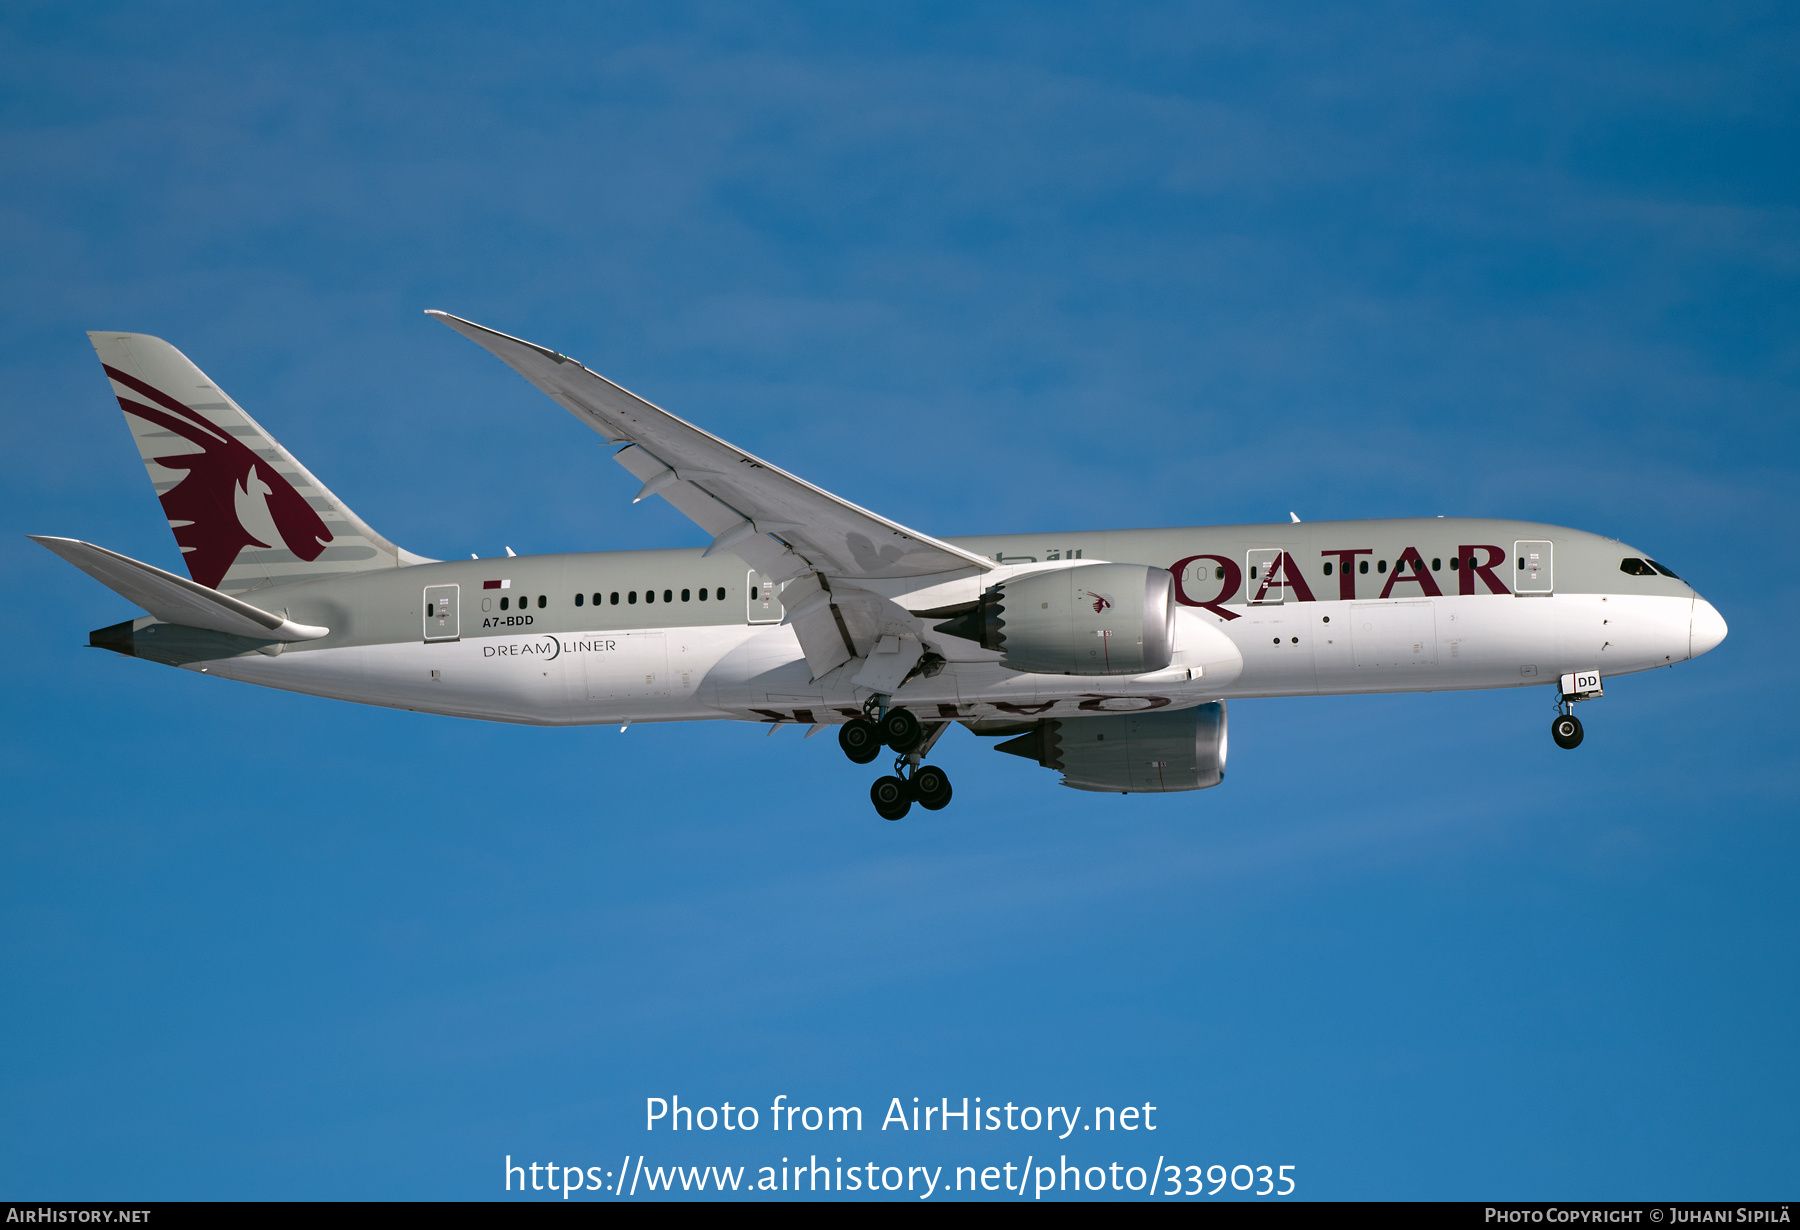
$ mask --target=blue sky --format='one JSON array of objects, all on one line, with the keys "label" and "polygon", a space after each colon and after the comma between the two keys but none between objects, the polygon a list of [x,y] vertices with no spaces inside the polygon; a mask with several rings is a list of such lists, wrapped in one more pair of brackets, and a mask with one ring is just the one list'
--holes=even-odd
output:
[{"label": "blue sky", "polygon": [[[8,1197],[496,1197],[503,1159],[771,1163],[788,1148],[767,1134],[672,1144],[639,1128],[647,1095],[701,1104],[970,1098],[1040,1105],[1157,1104],[1157,1151],[1188,1163],[1291,1163],[1310,1197],[1783,1198],[1796,1181],[1796,655],[1792,638],[1800,304],[1800,23],[1786,6],[1308,5],[488,6],[10,5],[0,19],[0,354],[13,471],[0,490],[0,548],[15,644],[0,742],[0,1193]],[[948,812],[886,825],[831,741],[731,724],[558,731],[479,725],[254,690],[80,648],[126,607],[21,535],[76,535],[171,568],[179,558],[82,331],[149,331],[178,344],[383,534],[428,556],[698,545],[698,531],[612,466],[579,423],[420,311],[441,307],[564,350],[669,408],[855,501],[931,533],[1449,514],[1527,517],[1616,535],[1670,563],[1724,611],[1732,637],[1702,661],[1609,684],[1576,754],[1553,748],[1545,691],[1234,703],[1231,775],[1219,790],[1163,798],[1084,795],[966,735],[939,745],[958,795]],[[804,1148],[903,1162],[1019,1162],[1034,1144],[866,1133]],[[1131,1162],[1146,1146],[1105,1142],[1081,1156]]]}]

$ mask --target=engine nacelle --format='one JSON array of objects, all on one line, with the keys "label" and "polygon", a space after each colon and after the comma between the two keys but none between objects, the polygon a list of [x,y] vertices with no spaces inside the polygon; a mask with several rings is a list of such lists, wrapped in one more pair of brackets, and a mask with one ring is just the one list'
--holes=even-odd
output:
[{"label": "engine nacelle", "polygon": [[[1176,609],[1173,577],[1166,569],[1134,564],[1097,564],[1025,574],[993,586],[973,605],[954,611],[954,617],[934,626],[937,631],[979,643],[985,648],[1003,653],[1002,665],[1023,672],[1075,675],[1131,675],[1163,670],[1172,659]],[[928,614],[953,614],[952,609]]]},{"label": "engine nacelle", "polygon": [[1062,771],[1065,787],[1098,792],[1172,792],[1202,789],[1217,785],[1224,776],[1227,752],[1227,721],[1224,701],[1178,710],[1160,710],[1086,718],[1040,720],[1032,731],[998,745],[997,750],[1033,759],[1045,767]]}]

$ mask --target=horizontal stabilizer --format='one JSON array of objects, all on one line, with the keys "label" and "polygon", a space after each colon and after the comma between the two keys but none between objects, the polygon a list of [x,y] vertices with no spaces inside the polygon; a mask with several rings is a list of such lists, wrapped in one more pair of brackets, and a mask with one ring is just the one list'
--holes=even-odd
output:
[{"label": "horizontal stabilizer", "polygon": [[294,623],[286,618],[158,568],[95,545],[72,539],[36,535],[28,536],[163,622],[266,641],[294,642],[317,639],[328,634],[329,628]]}]

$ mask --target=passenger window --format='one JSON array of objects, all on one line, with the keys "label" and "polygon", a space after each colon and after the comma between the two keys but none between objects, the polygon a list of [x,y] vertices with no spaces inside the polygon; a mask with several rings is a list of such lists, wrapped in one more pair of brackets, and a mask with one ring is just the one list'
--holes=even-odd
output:
[{"label": "passenger window", "polygon": [[691,591],[688,589],[683,589],[681,593],[681,598],[683,602],[690,601],[691,595]]},{"label": "passenger window", "polygon": [[1359,573],[1366,574],[1369,572],[1369,561],[1363,560],[1359,562]]},{"label": "passenger window", "polygon": [[1459,570],[1460,562],[1460,558],[1454,557],[1450,560],[1450,568],[1453,572]]},{"label": "passenger window", "polygon": [[644,599],[647,604],[653,604],[656,600],[656,595],[654,590],[644,592]]},{"label": "passenger window", "polygon": [[1333,572],[1333,565],[1329,562],[1323,563],[1323,574],[1326,576],[1331,576]]},{"label": "passenger window", "polygon": [[718,587],[716,591],[716,599],[722,601],[726,598],[726,591],[724,587]]},{"label": "passenger window", "polygon": [[1672,579],[1681,580],[1678,576],[1655,560],[1647,560],[1650,566],[1663,575]]},{"label": "passenger window", "polygon": [[[598,606],[602,604],[602,594],[597,592],[592,595],[592,601],[593,605]],[[616,604],[616,595],[614,600]]]},{"label": "passenger window", "polygon": [[502,611],[509,609],[510,601],[508,597],[503,596],[500,600],[500,607]]},{"label": "passenger window", "polygon": [[620,602],[620,595],[618,591],[612,591],[610,594],[610,605],[618,605]]},{"label": "passenger window", "polygon": [[547,607],[547,595],[539,595],[537,602],[538,609],[543,609]]},{"label": "passenger window", "polygon": [[1225,575],[1223,566],[1217,566],[1214,571],[1216,580],[1223,580]]},{"label": "passenger window", "polygon": [[701,588],[698,593],[698,597],[700,601],[707,601],[709,596],[709,591],[705,588]]},{"label": "passenger window", "polygon": [[638,600],[638,596],[637,591],[629,591],[628,593],[627,600],[628,604],[636,604]]},{"label": "passenger window", "polygon": [[574,598],[574,603],[576,607],[581,607],[584,603],[584,595],[580,593],[577,593]]},{"label": "passenger window", "polygon": [[1628,557],[1622,560],[1620,566],[1621,572],[1634,576],[1655,576],[1657,572],[1641,559]]},{"label": "passenger window", "polygon": [[1433,571],[1441,571],[1441,566],[1442,562],[1440,557],[1434,557],[1431,562],[1431,567]]},{"label": "passenger window", "polygon": [[671,602],[673,598],[672,590],[666,589],[663,592],[663,601],[666,603]]},{"label": "passenger window", "polygon": [[1377,572],[1385,574],[1387,571],[1387,561],[1383,560],[1377,561]]}]

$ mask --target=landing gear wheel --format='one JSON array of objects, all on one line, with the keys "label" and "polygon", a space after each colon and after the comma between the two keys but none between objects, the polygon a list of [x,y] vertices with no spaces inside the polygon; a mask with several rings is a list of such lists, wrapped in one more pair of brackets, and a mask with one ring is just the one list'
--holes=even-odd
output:
[{"label": "landing gear wheel", "polygon": [[893,821],[903,818],[909,811],[914,795],[911,784],[904,779],[893,776],[885,776],[878,779],[871,788],[870,796],[877,812],[885,819]]},{"label": "landing gear wheel", "polygon": [[942,769],[929,765],[919,767],[913,774],[911,784],[920,806],[933,811],[941,809],[951,801],[952,791],[950,781]]},{"label": "landing gear wheel", "polygon": [[1552,730],[1552,737],[1557,746],[1564,749],[1574,749],[1582,742],[1584,733],[1581,722],[1574,715],[1562,714],[1553,721]]},{"label": "landing gear wheel", "polygon": [[838,741],[846,756],[854,763],[865,764],[875,759],[880,753],[882,746],[881,735],[874,723],[864,718],[853,718],[840,728]]},{"label": "landing gear wheel", "polygon": [[923,729],[918,719],[905,708],[889,709],[880,724],[880,736],[892,750],[903,755],[915,749],[923,739]]}]

